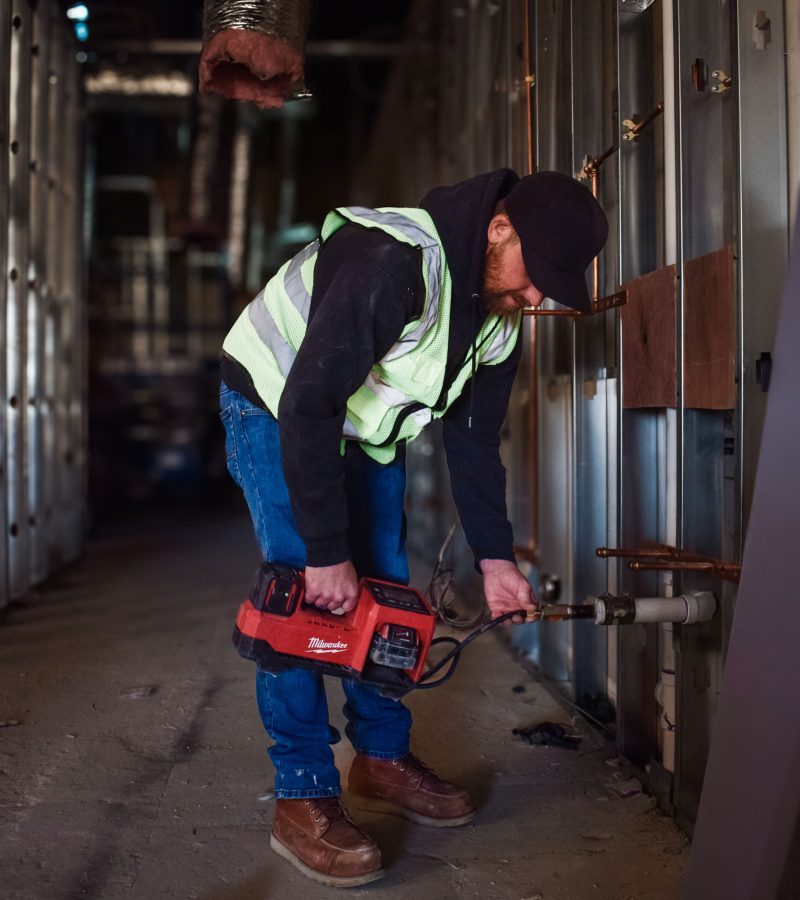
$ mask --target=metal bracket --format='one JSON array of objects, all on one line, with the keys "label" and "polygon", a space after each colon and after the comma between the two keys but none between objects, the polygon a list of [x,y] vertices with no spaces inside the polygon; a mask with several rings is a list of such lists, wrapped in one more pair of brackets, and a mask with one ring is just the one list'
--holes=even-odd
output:
[{"label": "metal bracket", "polygon": [[627,130],[622,136],[623,141],[635,141],[642,131],[658,117],[664,112],[664,102],[660,101],[652,111],[639,121],[636,121],[636,116],[623,120],[623,125]]},{"label": "metal bracket", "polygon": [[722,69],[712,71],[712,77],[718,82],[712,86],[711,91],[718,94],[723,93],[730,89],[732,85],[732,77],[724,72]]}]

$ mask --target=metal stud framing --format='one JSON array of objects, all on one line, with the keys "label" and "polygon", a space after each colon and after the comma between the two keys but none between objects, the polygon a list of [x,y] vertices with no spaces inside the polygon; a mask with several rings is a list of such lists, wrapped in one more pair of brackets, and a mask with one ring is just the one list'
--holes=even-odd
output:
[{"label": "metal stud framing", "polygon": [[[453,181],[490,167],[511,165],[523,173],[528,130],[522,120],[502,115],[523,97],[514,86],[526,44],[523,22],[530,21],[532,66],[521,75],[531,87],[534,167],[576,174],[584,158],[614,148],[599,177],[599,194],[611,224],[611,236],[602,260],[599,289],[605,291],[670,264],[677,266],[676,332],[677,408],[621,409],[619,385],[625,376],[617,312],[577,323],[548,318],[537,323],[535,354],[526,348],[508,419],[509,506],[519,544],[538,549],[541,572],[559,577],[562,599],[576,602],[603,589],[648,597],[678,590],[713,589],[720,601],[720,616],[705,626],[660,632],[653,625],[622,628],[607,647],[574,625],[522,626],[514,637],[572,697],[602,689],[606,659],[606,689],[617,708],[617,742],[625,754],[651,770],[660,797],[688,830],[696,814],[737,589],[697,572],[630,571],[616,560],[598,561],[591,550],[598,541],[631,548],[648,539],[736,562],[741,556],[767,393],[757,379],[755,362],[772,349],[788,238],[787,103],[784,18],[790,4],[773,0],[669,0],[637,5],[611,0],[513,0],[453,5],[429,0],[426,19],[442,32],[444,78],[424,88],[436,96],[440,168],[417,166],[409,202],[429,183]],[[684,276],[686,264],[731,245],[736,249],[736,408],[692,409],[684,404]],[[674,721],[654,701],[657,682],[668,684],[675,667]],[[414,128],[409,153],[424,161],[425,127]],[[530,482],[530,440],[538,432],[538,488]],[[643,121],[660,105],[659,114],[633,140],[626,120]],[[529,531],[531,503],[538,511],[537,541]],[[501,16],[509,38],[495,43]],[[769,19],[769,39],[753,23]],[[419,69],[403,73],[407,82],[419,82]],[[524,428],[535,405],[537,429]],[[404,141],[395,130],[393,153]]]},{"label": "metal stud framing", "polygon": [[80,217],[81,198],[79,117],[80,87],[73,42],[60,8],[54,3],[31,3],[26,0],[0,0],[0,317],[0,346],[4,350],[0,379],[0,475],[4,498],[0,508],[0,606],[25,592],[79,552],[84,532],[86,439],[85,338]]},{"label": "metal stud framing", "polygon": [[[9,122],[10,80],[11,0],[0,0],[0,348],[6,348],[6,326],[8,275],[9,165],[10,151]],[[7,471],[8,443],[6,428],[6,368],[0,362],[0,496],[8,497],[8,475]],[[7,504],[0,501],[0,606],[5,603],[7,596],[8,572],[8,533]]]}]

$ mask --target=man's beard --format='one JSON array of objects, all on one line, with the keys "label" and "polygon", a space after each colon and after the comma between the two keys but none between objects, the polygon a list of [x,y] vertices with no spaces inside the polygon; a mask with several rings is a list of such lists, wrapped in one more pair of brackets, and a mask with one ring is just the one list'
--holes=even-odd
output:
[{"label": "man's beard", "polygon": [[511,317],[518,313],[520,307],[508,303],[508,298],[514,296],[507,291],[503,291],[501,287],[503,279],[503,252],[506,244],[488,246],[485,262],[482,297],[486,311],[492,315]]}]

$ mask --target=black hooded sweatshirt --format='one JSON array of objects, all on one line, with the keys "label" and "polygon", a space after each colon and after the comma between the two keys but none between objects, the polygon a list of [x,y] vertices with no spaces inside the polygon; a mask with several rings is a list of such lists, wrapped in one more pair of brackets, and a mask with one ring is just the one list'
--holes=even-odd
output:
[{"label": "black hooded sweatshirt", "polygon": [[[283,467],[298,531],[306,545],[309,566],[335,565],[350,558],[345,477],[346,460],[339,451],[347,399],[363,384],[371,368],[396,342],[406,324],[421,314],[424,302],[420,252],[381,231],[347,223],[323,245],[317,260],[307,331],[283,390],[278,412]],[[442,418],[444,442],[453,495],[465,534],[476,559],[514,559],[512,532],[506,514],[505,471],[499,456],[499,436],[519,360],[520,340],[506,361],[494,366],[481,366]],[[500,199],[507,195],[519,177],[510,169],[501,169],[446,187],[433,188],[419,204],[432,216],[444,246],[453,286],[447,362],[448,376],[455,373],[470,353],[487,314],[481,296],[488,224]],[[228,386],[263,407],[247,373],[231,357],[223,356],[222,377]],[[362,452],[352,441],[347,443],[347,453]]]}]

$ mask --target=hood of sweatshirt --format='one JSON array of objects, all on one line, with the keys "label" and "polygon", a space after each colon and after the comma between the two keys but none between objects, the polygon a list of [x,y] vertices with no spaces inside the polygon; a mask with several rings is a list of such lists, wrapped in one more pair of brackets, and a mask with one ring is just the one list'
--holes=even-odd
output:
[{"label": "hood of sweatshirt", "polygon": [[432,217],[443,243],[453,283],[453,296],[454,308],[467,307],[471,313],[473,295],[481,293],[487,240],[487,229],[497,202],[508,194],[520,178],[512,169],[504,168],[481,174],[450,186],[440,186],[432,189],[424,196],[420,204]]}]

